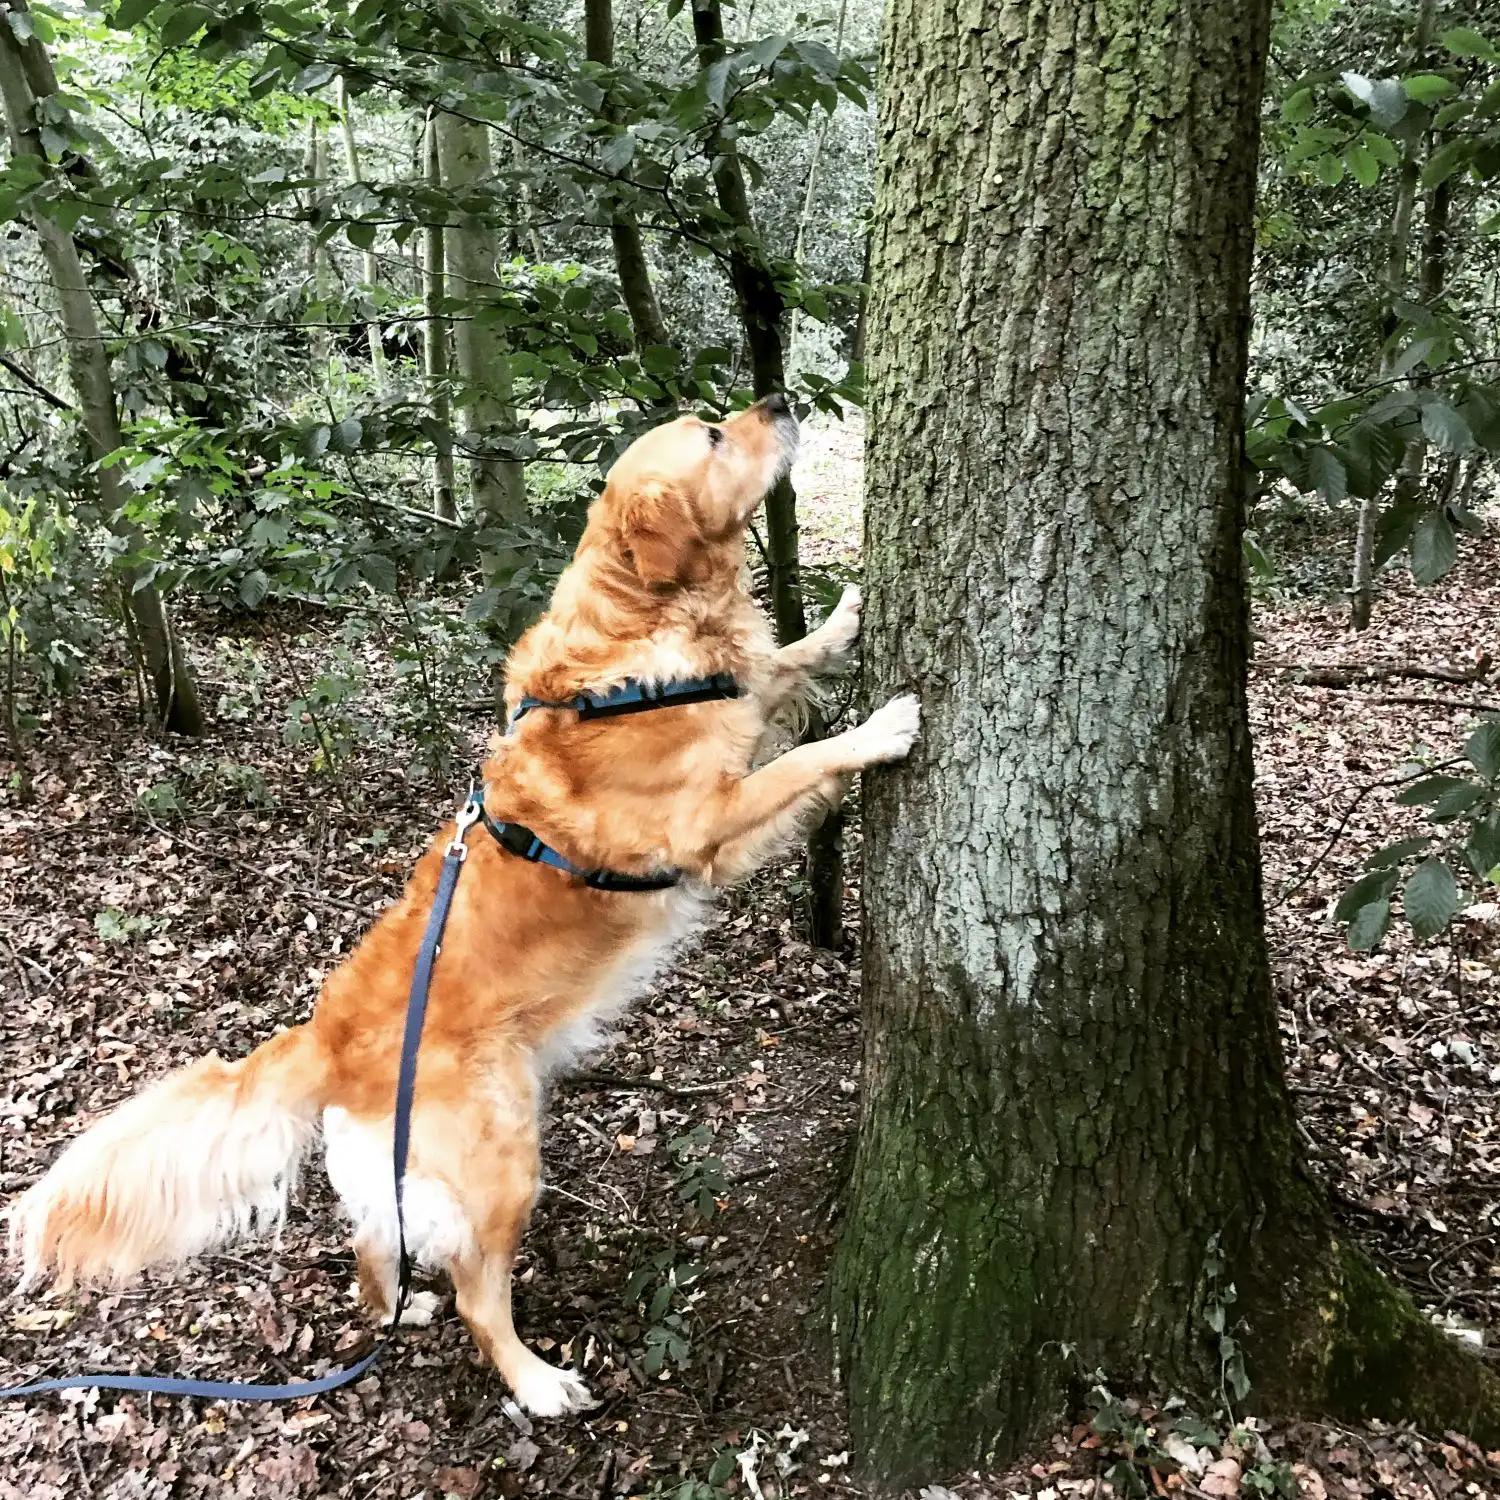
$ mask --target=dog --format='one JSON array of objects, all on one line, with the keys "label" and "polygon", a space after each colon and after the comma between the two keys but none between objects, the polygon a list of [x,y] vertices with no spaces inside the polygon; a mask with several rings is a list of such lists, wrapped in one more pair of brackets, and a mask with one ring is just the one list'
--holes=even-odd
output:
[{"label": "dog", "polygon": [[[776,713],[851,650],[859,631],[859,594],[849,590],[819,630],[780,650],[746,585],[746,529],[756,507],[793,461],[799,432],[783,397],[771,397],[716,425],[685,415],[643,434],[615,463],[546,612],[511,650],[505,676],[511,733],[493,743],[483,771],[485,813],[543,837],[577,869],[644,879],[667,868],[682,878],[667,890],[598,889],[576,873],[526,859],[475,827],[435,971],[417,1075],[404,1202],[407,1242],[415,1263],[450,1275],[460,1316],[526,1411],[545,1418],[593,1404],[584,1382],[538,1357],[519,1340],[511,1316],[511,1266],[539,1190],[539,1114],[548,1077],[590,1048],[704,914],[708,896],[778,854],[841,797],[853,772],[906,757],[920,730],[917,700],[898,696],[850,731],[797,747],[755,769],[756,754]],[[418,862],[404,893],[325,983],[310,1020],[276,1035],[238,1062],[211,1055],[160,1080],[82,1133],[7,1214],[25,1289],[44,1279],[119,1283],[149,1266],[172,1266],[281,1219],[299,1164],[321,1129],[329,1177],[353,1225],[360,1299],[387,1320],[396,1300],[398,1242],[392,1174],[393,1101],[407,995],[445,850],[455,833],[451,821]],[[631,681],[661,684],[728,675],[739,695],[594,720],[567,704]]]}]

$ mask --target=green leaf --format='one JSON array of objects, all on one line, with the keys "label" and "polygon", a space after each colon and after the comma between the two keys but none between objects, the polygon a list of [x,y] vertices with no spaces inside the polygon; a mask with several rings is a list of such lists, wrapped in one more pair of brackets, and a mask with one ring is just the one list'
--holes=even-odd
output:
[{"label": "green leaf", "polygon": [[1319,158],[1313,164],[1313,170],[1320,181],[1326,186],[1335,186],[1341,181],[1344,174],[1344,162],[1341,156],[1326,155]]},{"label": "green leaf", "polygon": [[1461,907],[1462,900],[1459,888],[1451,870],[1441,859],[1431,857],[1418,866],[1406,882],[1403,894],[1403,906],[1407,918],[1418,937],[1431,938],[1442,932]]},{"label": "green leaf", "polygon": [[1281,114],[1284,121],[1293,124],[1305,123],[1314,113],[1314,95],[1311,87],[1303,87],[1295,91],[1282,101]]},{"label": "green leaf", "polygon": [[138,25],[157,8],[160,0],[121,0],[110,23],[115,29],[128,30]]},{"label": "green leaf", "polygon": [[1346,891],[1335,908],[1334,919],[1341,923],[1350,921],[1359,911],[1376,901],[1388,898],[1393,891],[1399,877],[1399,871],[1396,866],[1375,870],[1363,876]]},{"label": "green leaf", "polygon": [[1308,450],[1308,466],[1309,476],[1316,489],[1330,504],[1340,505],[1348,498],[1348,476],[1344,465],[1337,453],[1327,446],[1319,445]]},{"label": "green leaf", "polygon": [[1440,38],[1442,45],[1455,55],[1461,57],[1477,57],[1494,61],[1500,56],[1492,44],[1480,33],[1470,28],[1460,27],[1444,32]]},{"label": "green leaf", "polygon": [[1475,872],[1483,879],[1500,884],[1500,838],[1500,812],[1494,812],[1487,819],[1472,828],[1465,846],[1466,853]]},{"label": "green leaf", "polygon": [[1436,398],[1422,408],[1422,429],[1426,436],[1446,452],[1461,454],[1471,451],[1475,446],[1473,435],[1462,415],[1446,402]]},{"label": "green leaf", "polygon": [[350,243],[363,250],[372,248],[377,238],[379,226],[366,221],[358,220],[348,222],[345,226],[345,234]]},{"label": "green leaf", "polygon": [[636,143],[635,138],[630,132],[625,131],[611,139],[600,152],[600,164],[605,171],[616,174],[621,173],[628,167],[635,154]]},{"label": "green leaf", "polygon": [[329,444],[336,452],[349,453],[357,450],[363,435],[363,425],[357,417],[348,417],[337,424],[331,431]]},{"label": "green leaf", "polygon": [[270,589],[270,581],[268,576],[262,569],[257,569],[243,576],[239,583],[238,592],[241,601],[249,608],[254,609],[264,600]]},{"label": "green leaf", "polygon": [[1420,585],[1430,585],[1445,576],[1454,566],[1457,556],[1455,535],[1449,518],[1440,511],[1428,511],[1418,522],[1412,536],[1410,547],[1411,569],[1414,580]]},{"label": "green leaf", "polygon": [[1465,781],[1440,798],[1431,808],[1430,817],[1437,822],[1448,822],[1471,809],[1484,793],[1482,787],[1475,783]]},{"label": "green leaf", "polygon": [[1400,163],[1400,155],[1394,143],[1386,135],[1373,131],[1366,131],[1361,138],[1362,145],[1383,165],[1396,168]]},{"label": "green leaf", "polygon": [[1396,842],[1381,849],[1367,859],[1364,867],[1370,870],[1392,868],[1411,856],[1425,851],[1433,841],[1432,836],[1418,836]]},{"label": "green leaf", "polygon": [[1444,774],[1439,774],[1423,778],[1405,789],[1395,799],[1398,804],[1406,806],[1417,806],[1435,803],[1458,787],[1471,784],[1465,779]]},{"label": "green leaf", "polygon": [[1449,141],[1434,151],[1422,173],[1421,184],[1424,189],[1434,188],[1453,176],[1467,165],[1474,152],[1474,143],[1471,139],[1459,138]]},{"label": "green leaf", "polygon": [[1446,97],[1456,92],[1456,85],[1445,76],[1433,73],[1423,73],[1410,76],[1402,79],[1402,86],[1408,97],[1422,104],[1427,105]]},{"label": "green leaf", "polygon": [[1345,153],[1345,160],[1350,172],[1361,185],[1366,188],[1374,186],[1380,176],[1380,166],[1371,152],[1362,144],[1356,143],[1348,148]]},{"label": "green leaf", "polygon": [[1490,718],[1481,722],[1468,738],[1464,748],[1465,755],[1481,774],[1490,779],[1500,777],[1500,718]]},{"label": "green leaf", "polygon": [[205,23],[212,18],[213,13],[205,6],[191,4],[175,9],[162,25],[161,38],[163,45],[170,48],[182,45],[198,32]]}]

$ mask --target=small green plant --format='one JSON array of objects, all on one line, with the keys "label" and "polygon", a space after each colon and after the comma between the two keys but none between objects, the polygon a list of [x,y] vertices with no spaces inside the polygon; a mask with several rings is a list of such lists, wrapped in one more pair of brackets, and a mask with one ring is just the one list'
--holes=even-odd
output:
[{"label": "small green plant", "polygon": [[137,803],[150,819],[157,820],[183,819],[190,813],[191,807],[182,789],[175,781],[165,781],[152,784],[137,794]]},{"label": "small green plant", "polygon": [[219,696],[217,710],[219,719],[242,722],[258,715],[263,710],[268,672],[254,647],[249,642],[223,641],[218,646],[218,666],[228,680],[225,690]]},{"label": "small green plant", "polygon": [[255,767],[228,760],[220,760],[213,766],[213,776],[216,784],[229,800],[236,801],[249,808],[270,808],[276,805],[276,799],[262,773]]},{"label": "small green plant", "polygon": [[340,651],[330,669],[319,676],[305,692],[288,703],[282,731],[283,742],[289,746],[312,747],[312,768],[316,771],[327,771],[335,775],[354,750],[367,726],[351,711],[366,691],[365,669],[350,652]]},{"label": "small green plant", "polygon": [[700,1123],[690,1131],[672,1138],[668,1143],[668,1149],[678,1166],[677,1193],[680,1200],[691,1208],[705,1221],[711,1219],[718,1210],[717,1199],[727,1193],[729,1186],[722,1159],[710,1150],[716,1141],[716,1133],[707,1123]]},{"label": "small green plant", "polygon": [[642,1365],[646,1373],[654,1375],[660,1372],[669,1360],[681,1370],[689,1365],[691,1353],[690,1311],[695,1298],[693,1290],[704,1271],[697,1262],[678,1262],[673,1251],[667,1250],[653,1255],[635,1271],[626,1287],[626,1298],[643,1305],[646,1324]]},{"label": "small green plant", "polygon": [[1232,1282],[1226,1283],[1221,1280],[1227,1267],[1221,1252],[1221,1236],[1216,1232],[1207,1243],[1203,1272],[1207,1280],[1204,1314],[1209,1327],[1217,1336],[1221,1394],[1227,1410],[1232,1413],[1235,1402],[1243,1402],[1251,1388],[1241,1345],[1229,1330],[1229,1313],[1237,1299],[1237,1290]]},{"label": "small green plant", "polygon": [[95,915],[94,922],[95,930],[104,942],[123,944],[150,933],[162,925],[160,920],[147,914],[127,914],[114,907],[106,907]]}]

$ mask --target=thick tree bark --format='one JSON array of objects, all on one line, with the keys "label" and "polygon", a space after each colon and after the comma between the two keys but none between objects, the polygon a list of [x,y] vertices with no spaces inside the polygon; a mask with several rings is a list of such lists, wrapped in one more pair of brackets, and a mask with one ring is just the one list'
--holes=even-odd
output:
[{"label": "thick tree bark", "polygon": [[[363,180],[347,81],[341,74],[337,87],[338,108],[345,151],[346,167],[352,184]],[[385,395],[387,380],[382,334],[378,318],[372,318],[365,324],[369,348],[372,380],[377,396]],[[381,281],[378,258],[372,247],[361,252],[365,285],[372,297],[376,294]]]},{"label": "thick tree bark", "polygon": [[[500,524],[524,520],[527,513],[524,465],[482,452],[485,445],[516,431],[507,345],[500,325],[477,316],[496,289],[494,230],[471,211],[459,211],[459,222],[444,230],[448,299],[462,301],[466,307],[454,324],[454,373],[461,429],[466,438],[469,491],[475,520],[482,524]],[[462,200],[467,189],[492,190],[494,178],[488,127],[450,114],[436,114],[442,183],[452,199]]]},{"label": "thick tree bark", "polygon": [[[435,513],[450,521],[456,518],[456,479],[452,445],[452,414],[448,383],[447,329],[443,309],[445,290],[444,229],[434,221],[424,228],[422,273],[424,306],[423,339],[424,374],[428,403],[434,423],[434,455],[432,506]],[[442,185],[435,117],[428,115],[421,144],[424,181],[434,190]]]},{"label": "thick tree bark", "polygon": [[886,18],[871,315],[872,401],[867,499],[865,660],[872,700],[909,688],[924,699],[923,746],[908,765],[865,779],[864,1103],[849,1210],[831,1292],[856,1441],[866,1467],[894,1482],[1003,1461],[1061,1417],[1081,1371],[1212,1400],[1220,1380],[1213,1308],[1230,1282],[1239,1294],[1228,1315],[1262,1406],[1409,1417],[1496,1434],[1497,1381],[1336,1240],[1324,1203],[1303,1171],[1283,1069],[1263,929],[1245,685],[1249,625],[1241,560],[1243,403],[1256,139],[1270,0],[1186,0],[1171,9],[997,0],[981,30],[954,8],[895,0]]},{"label": "thick tree bark", "polygon": [[[669,346],[670,342],[653,286],[639,225],[633,213],[621,206],[612,213],[610,230],[618,281],[632,325],[637,352],[642,353],[651,346]],[[612,0],[585,0],[585,54],[587,59],[609,69],[614,66],[614,28]]]},{"label": "thick tree bark", "polygon": [[[96,465],[124,446],[106,348],[74,238],[51,218],[33,215],[33,225],[55,288],[68,351],[69,370],[89,448]],[[124,595],[152,687],[158,719],[164,728],[187,735],[202,735],[204,724],[192,676],[156,585],[140,567],[128,567],[122,571]],[[23,0],[0,3],[0,95],[14,152],[46,159],[36,125],[36,102],[59,92],[50,61],[36,37],[19,43],[8,19],[27,11]],[[141,532],[125,515],[126,496],[117,467],[98,467],[95,472],[107,526],[136,552],[142,544]]]},{"label": "thick tree bark", "polygon": [[[1421,174],[1425,138],[1419,134],[1404,145],[1391,224],[1387,235],[1386,294],[1388,323],[1394,323],[1396,304],[1406,297],[1412,221]],[[1381,496],[1379,491],[1363,499],[1358,513],[1351,579],[1350,624],[1359,631],[1368,628],[1373,614],[1376,534],[1381,510]],[[1413,68],[1420,66],[1430,49],[1437,21],[1438,0],[1422,0],[1412,40]],[[1398,483],[1405,477],[1407,493],[1416,493],[1425,456],[1425,441],[1419,448],[1409,443],[1404,453]],[[1395,355],[1389,350],[1381,359],[1380,379],[1387,380]]]}]

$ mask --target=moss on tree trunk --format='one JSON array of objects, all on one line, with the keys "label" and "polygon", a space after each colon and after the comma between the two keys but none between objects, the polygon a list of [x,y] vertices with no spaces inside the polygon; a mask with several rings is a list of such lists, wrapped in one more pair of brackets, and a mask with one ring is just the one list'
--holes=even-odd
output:
[{"label": "moss on tree trunk", "polygon": [[1230,1320],[1262,1407],[1401,1416],[1488,1431],[1493,1379],[1338,1242],[1322,1196],[1304,1174],[1285,1080],[1264,938],[1245,683],[1249,624],[1241,558],[1243,400],[1254,174],[1269,0],[999,0],[983,12],[895,0],[887,13],[869,333],[872,391],[866,522],[866,664],[872,702],[909,688],[924,700],[924,740],[910,763],[866,779],[865,1094],[849,1212],[831,1291],[856,1440],[866,1468],[893,1482],[1003,1461],[1063,1417],[1076,1374],[1102,1367],[1118,1382],[1212,1398],[1220,1378],[1213,1310],[1234,1283]]}]

